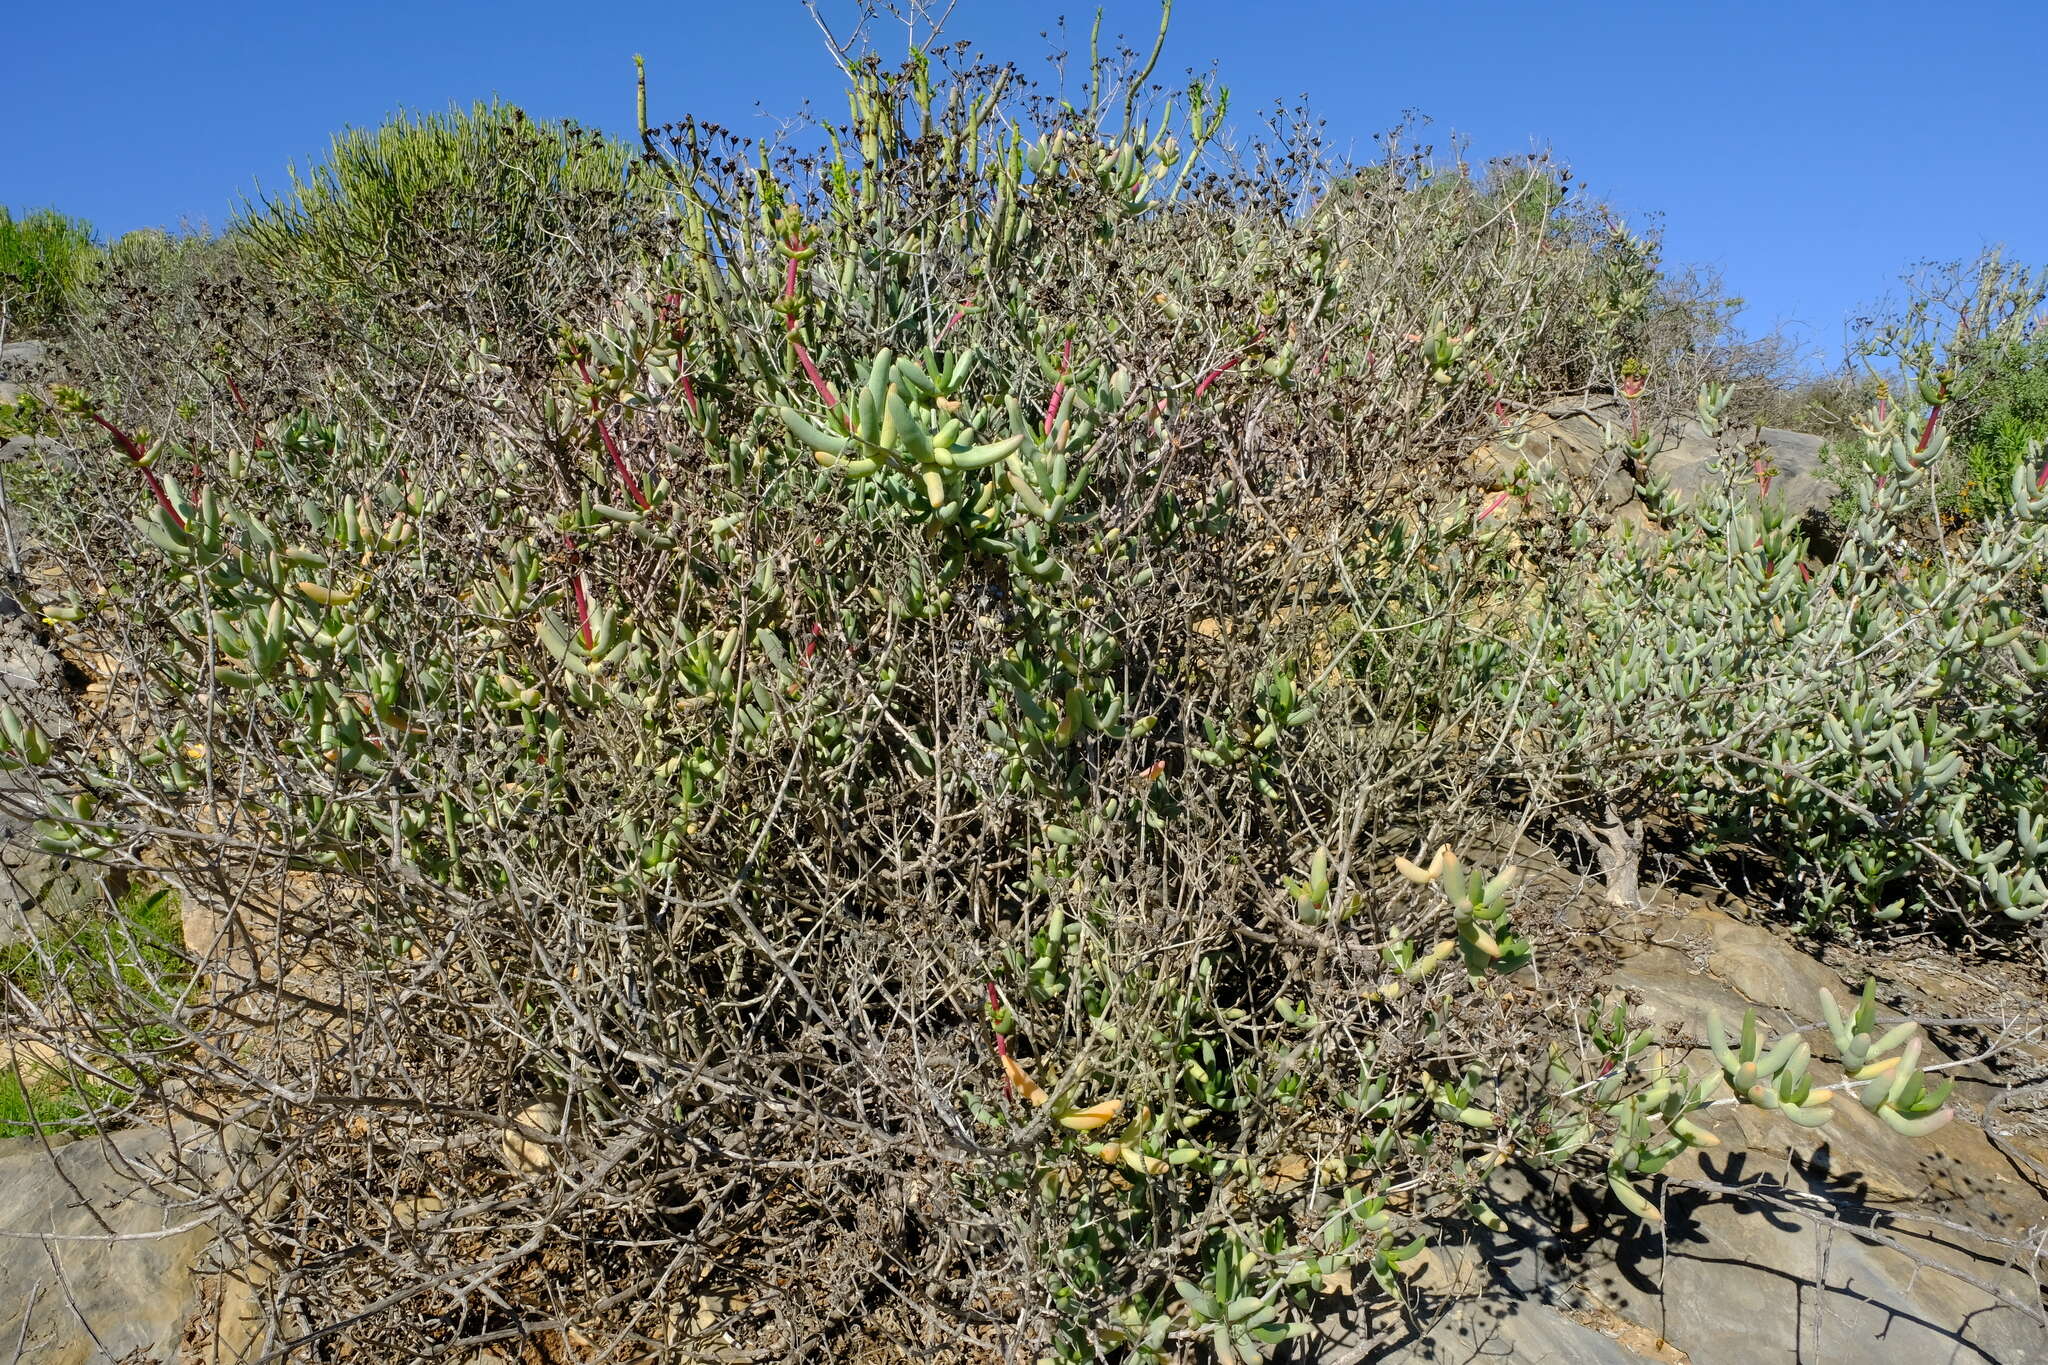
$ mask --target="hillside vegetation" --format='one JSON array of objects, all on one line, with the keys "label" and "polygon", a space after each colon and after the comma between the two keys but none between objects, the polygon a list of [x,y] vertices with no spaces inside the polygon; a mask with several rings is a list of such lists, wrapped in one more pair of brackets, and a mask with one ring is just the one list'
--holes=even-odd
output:
[{"label": "hillside vegetation", "polygon": [[[1828,558],[1775,505],[1741,438],[1770,358],[1732,341],[1725,307],[1665,272],[1656,249],[1545,161],[1446,166],[1399,136],[1370,164],[1339,164],[1306,113],[1280,110],[1260,145],[1230,145],[1223,85],[1154,85],[1156,52],[1100,56],[1067,104],[960,46],[851,62],[846,120],[767,146],[688,119],[626,144],[493,105],[346,134],[290,191],[214,238],[134,238],[99,254],[54,323],[66,380],[3,410],[9,427],[83,452],[8,476],[33,523],[27,590],[57,644],[93,679],[70,735],[0,714],[43,846],[175,886],[188,926],[176,966],[16,1008],[52,1046],[99,1059],[96,1120],[178,1114],[245,1125],[265,1152],[263,1184],[227,1194],[282,1338],[387,1361],[546,1332],[632,1357],[736,1343],[766,1359],[1266,1360],[1342,1285],[1392,1294],[1438,1229],[1492,1219],[1488,1180],[1511,1164],[1580,1181],[1618,1217],[1657,1218],[1659,1171],[1704,1140],[1700,1110],[1740,1102],[1810,1127],[1857,1103],[1912,1137],[1954,1117],[1912,1037],[1850,1001],[1814,1000],[1842,1078],[1824,1084],[1807,1040],[1732,1019],[1699,1072],[1661,1049],[1498,855],[1518,833],[1594,870],[1617,903],[1638,897],[1648,865],[1738,874],[1790,927],[2015,943],[2047,905],[2048,584],[2038,342],[2010,302],[1961,345],[1910,349],[1838,419],[1844,498]],[[1622,527],[1566,471],[1525,464],[1489,487],[1467,458],[1559,399],[1599,397],[1628,413],[1612,440],[1653,515]],[[1659,442],[1686,418],[1727,445],[1720,487],[1683,504],[1660,488]],[[1950,407],[1985,393],[1963,438]]]}]

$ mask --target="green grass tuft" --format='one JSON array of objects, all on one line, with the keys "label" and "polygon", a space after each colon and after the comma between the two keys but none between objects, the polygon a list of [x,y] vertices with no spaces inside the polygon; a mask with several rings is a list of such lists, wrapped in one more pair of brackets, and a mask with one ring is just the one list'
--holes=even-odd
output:
[{"label": "green grass tuft", "polygon": [[[134,1016],[136,1003],[168,1010],[189,981],[189,966],[182,952],[182,918],[176,894],[166,887],[136,887],[107,908],[55,926],[35,940],[0,950],[0,976],[36,1001],[68,1000],[72,1007],[113,1018]],[[127,1087],[141,1078],[127,1067],[108,1067],[115,1083],[101,1082],[18,1057],[0,1067],[0,1138],[30,1135],[38,1131],[85,1132],[95,1127],[93,1115],[119,1104]],[[111,1043],[127,1055],[169,1042],[169,1029],[144,1025],[108,1034]]]}]

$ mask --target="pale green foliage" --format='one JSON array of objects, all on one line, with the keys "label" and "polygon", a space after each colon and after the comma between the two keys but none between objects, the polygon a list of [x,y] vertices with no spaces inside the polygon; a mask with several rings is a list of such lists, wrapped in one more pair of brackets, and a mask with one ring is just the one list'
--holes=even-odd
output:
[{"label": "pale green foliage", "polygon": [[1593,809],[1659,810],[1697,821],[1705,839],[1744,844],[1778,860],[1796,908],[1816,923],[1852,915],[1882,920],[1935,908],[1973,918],[1988,912],[2027,921],[2048,907],[2048,797],[2042,777],[2041,693],[2048,684],[2048,493],[2034,486],[2039,451],[2009,474],[2003,511],[1962,544],[1922,548],[1912,537],[1948,446],[1929,404],[1870,413],[1850,492],[1855,508],[1834,561],[1816,564],[1802,534],[1756,486],[1769,478],[1732,454],[1717,492],[1686,508],[1650,489],[1664,526],[1600,554],[1584,573],[1547,573],[1521,639],[1491,685],[1515,728],[1560,761],[1573,791],[1594,793]]}]

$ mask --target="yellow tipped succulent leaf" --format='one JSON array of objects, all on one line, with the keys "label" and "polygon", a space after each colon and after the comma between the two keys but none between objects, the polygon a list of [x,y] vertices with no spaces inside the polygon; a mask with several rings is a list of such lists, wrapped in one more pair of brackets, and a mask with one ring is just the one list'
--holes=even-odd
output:
[{"label": "yellow tipped succulent leaf", "polygon": [[1063,1115],[1058,1119],[1062,1126],[1078,1131],[1091,1131],[1112,1121],[1121,1112],[1124,1102],[1120,1099],[1109,1099]]},{"label": "yellow tipped succulent leaf", "polygon": [[1152,1117],[1150,1106],[1141,1104],[1131,1122],[1123,1129],[1123,1137],[1126,1142],[1135,1142],[1141,1138],[1150,1125]]},{"label": "yellow tipped succulent leaf", "polygon": [[1050,1095],[1030,1077],[1013,1058],[1005,1055],[1001,1058],[1008,1082],[1022,1098],[1035,1107],[1041,1107],[1049,1101]]},{"label": "yellow tipped succulent leaf", "polygon": [[1611,1191],[1623,1206],[1638,1217],[1653,1222],[1662,1222],[1662,1215],[1655,1206],[1623,1178],[1610,1172],[1609,1181]]},{"label": "yellow tipped succulent leaf", "polygon": [[1135,1145],[1127,1142],[1112,1141],[1101,1145],[1095,1152],[1105,1164],[1123,1166],[1140,1175],[1160,1175],[1171,1171],[1171,1164],[1164,1159],[1147,1154]]},{"label": "yellow tipped succulent leaf", "polygon": [[1832,1110],[1827,1108],[1814,1108],[1810,1100],[1803,1103],[1782,1102],[1778,1109],[1779,1115],[1803,1127],[1814,1128],[1824,1127],[1832,1118]]},{"label": "yellow tipped succulent leaf", "polygon": [[1709,1147],[1721,1145],[1722,1140],[1712,1132],[1684,1118],[1680,1118],[1673,1121],[1670,1126],[1673,1132],[1684,1138],[1693,1145],[1705,1147]]},{"label": "yellow tipped succulent leaf", "polygon": [[1888,1106],[1879,1110],[1879,1116],[1892,1128],[1903,1136],[1912,1137],[1926,1136],[1944,1126],[1954,1118],[1954,1110],[1946,1107],[1927,1115],[1916,1117],[1909,1117]]},{"label": "yellow tipped succulent leaf", "polygon": [[1121,1158],[1124,1165],[1135,1172],[1145,1175],[1161,1175],[1171,1170],[1171,1164],[1164,1159],[1150,1155],[1133,1145],[1122,1145],[1121,1150]]},{"label": "yellow tipped succulent leaf", "polygon": [[319,605],[330,607],[349,604],[359,595],[360,588],[346,590],[336,589],[309,581],[302,581],[294,584],[295,590]]},{"label": "yellow tipped succulent leaf", "polygon": [[1457,861],[1448,844],[1439,847],[1428,867],[1421,867],[1403,857],[1396,857],[1395,862],[1397,870],[1408,880],[1417,884],[1427,884],[1438,880],[1447,869],[1455,869]]}]

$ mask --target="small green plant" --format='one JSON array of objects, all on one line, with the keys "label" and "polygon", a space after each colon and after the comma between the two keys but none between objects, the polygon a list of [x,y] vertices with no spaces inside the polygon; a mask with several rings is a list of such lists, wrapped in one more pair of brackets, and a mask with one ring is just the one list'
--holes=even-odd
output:
[{"label": "small green plant", "polygon": [[0,1138],[28,1136],[41,1132],[66,1133],[88,1131],[91,1125],[81,1119],[89,1106],[59,1072],[38,1062],[14,1057],[6,1070],[0,1072]]},{"label": "small green plant", "polygon": [[1953,439],[1961,451],[1964,481],[1957,497],[1963,512],[1978,519],[1995,515],[2007,505],[2007,493],[2017,468],[2037,455],[2038,448],[2048,441],[2048,334],[2037,329],[2031,338],[2001,342],[1973,360],[1958,382],[1969,399]]},{"label": "small green plant", "polygon": [[60,990],[86,1004],[144,991],[166,1001],[181,991],[187,970],[183,949],[182,920],[176,893],[166,887],[137,886],[103,910],[82,912],[67,922],[53,924],[28,941],[0,950],[0,976],[28,996],[41,998]]}]

